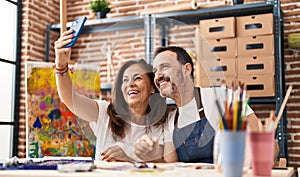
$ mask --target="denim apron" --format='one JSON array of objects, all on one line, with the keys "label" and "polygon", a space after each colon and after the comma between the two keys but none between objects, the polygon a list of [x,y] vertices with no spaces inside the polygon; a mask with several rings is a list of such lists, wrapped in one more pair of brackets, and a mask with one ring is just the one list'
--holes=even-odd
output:
[{"label": "denim apron", "polygon": [[[209,163],[213,163],[213,155],[214,141],[215,131],[208,121],[203,112],[199,112],[200,118],[198,121],[181,128],[177,128],[178,112],[177,108],[174,125],[173,138],[173,142],[176,148],[177,155],[180,162],[194,162]],[[201,107],[201,100],[200,105]],[[200,97],[200,92],[199,95]],[[198,106],[199,108],[199,103]]]}]

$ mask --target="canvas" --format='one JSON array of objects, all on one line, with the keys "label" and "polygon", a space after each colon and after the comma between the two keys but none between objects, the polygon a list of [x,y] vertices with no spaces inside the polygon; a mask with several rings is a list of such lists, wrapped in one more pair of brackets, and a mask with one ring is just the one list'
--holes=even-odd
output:
[{"label": "canvas", "polygon": [[[88,157],[94,157],[95,141],[95,137],[87,122],[75,116],[61,101],[57,92],[55,76],[53,67],[53,63],[39,62],[26,62],[26,128],[26,157],[35,158],[41,158],[45,156],[71,156],[75,157],[79,156]],[[91,98],[99,98],[100,94],[100,76],[95,66],[75,65],[72,72],[69,72],[75,86],[74,88],[76,92],[83,94]]]}]

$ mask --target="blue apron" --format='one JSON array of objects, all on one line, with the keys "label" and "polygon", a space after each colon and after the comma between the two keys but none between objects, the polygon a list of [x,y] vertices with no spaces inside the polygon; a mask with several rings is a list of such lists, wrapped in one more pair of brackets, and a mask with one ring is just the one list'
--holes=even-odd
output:
[{"label": "blue apron", "polygon": [[[210,124],[205,115],[203,110],[199,112],[200,118],[198,121],[181,128],[177,128],[178,114],[178,108],[177,110],[174,125],[173,138],[173,142],[176,148],[177,155],[180,162],[194,162],[209,163],[213,163],[213,154],[214,142],[215,130]],[[200,91],[198,88],[198,93],[195,93],[198,108],[202,107]]]},{"label": "blue apron", "polygon": [[173,133],[173,142],[176,148],[179,162],[196,162],[209,163],[213,163],[213,157],[214,139],[215,131],[206,118],[201,118],[200,120],[184,127],[180,128],[175,127]]}]

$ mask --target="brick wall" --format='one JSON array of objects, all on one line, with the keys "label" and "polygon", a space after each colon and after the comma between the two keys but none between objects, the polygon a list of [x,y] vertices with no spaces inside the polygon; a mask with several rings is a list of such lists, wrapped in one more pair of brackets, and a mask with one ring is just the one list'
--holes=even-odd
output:
[{"label": "brick wall", "polygon": [[[144,58],[144,33],[143,29],[137,29],[135,30],[127,30],[120,32],[109,32],[93,34],[83,34],[79,39],[72,51],[72,60],[78,62],[92,62],[99,66],[101,75],[101,82],[112,82],[115,73],[111,74],[111,79],[106,78],[108,75],[107,58],[111,56],[113,69],[116,73],[121,63],[129,59],[133,59]],[[45,61],[45,47],[46,25],[59,23],[59,0],[50,1],[44,0],[23,0],[22,53],[21,60],[22,71],[21,82],[20,127],[18,153],[19,157],[25,157],[25,86],[24,61]],[[300,167],[300,112],[299,114],[300,107],[299,103],[300,97],[299,75],[300,59],[297,52],[292,51],[287,48],[287,34],[295,32],[300,32],[300,6],[298,0],[281,0],[285,18],[284,25],[285,56],[286,72],[286,84],[295,86],[287,105],[288,129],[289,134],[288,138],[289,166]],[[189,2],[188,0],[178,0],[174,1],[166,0],[109,0],[112,10],[107,16],[109,18],[132,15],[138,15],[140,10],[147,9],[156,8],[163,5],[180,4],[178,3]],[[195,26],[176,26],[170,29],[170,44],[180,44],[192,52],[195,52],[193,40],[194,36],[193,30]],[[68,21],[72,21],[76,17],[84,15],[91,19],[95,19],[94,15],[89,9],[89,0],[67,0]],[[269,111],[275,109],[274,105],[254,106],[253,107],[259,117],[264,118],[268,117]],[[58,33],[52,31],[50,35],[51,39],[50,54],[50,61],[54,61],[54,54],[53,45],[55,40],[59,37]],[[113,49],[113,53],[105,52],[108,48]],[[245,0],[245,2],[253,2],[253,0]],[[156,46],[159,44],[157,39]]]},{"label": "brick wall", "polygon": [[287,105],[288,129],[288,142],[289,166],[300,167],[300,107],[299,103],[300,93],[299,91],[300,87],[300,56],[297,55],[300,54],[300,51],[296,52],[288,49],[287,40],[287,35],[291,33],[300,33],[300,6],[299,1],[291,0],[283,0],[281,9],[283,10],[284,14],[284,42],[285,52],[284,50],[285,57],[286,73],[285,71],[286,77],[286,85],[293,85],[293,89],[292,94],[289,100]]},{"label": "brick wall", "polygon": [[20,104],[19,131],[20,129],[19,136],[18,157],[25,157],[25,151],[26,139],[25,135],[26,123],[25,119],[26,115],[25,106],[25,61],[45,61],[45,43],[46,25],[59,22],[59,15],[57,9],[59,9],[58,1],[51,1],[29,0],[23,0],[22,18],[22,37],[21,60],[21,83],[20,85],[21,89]]}]

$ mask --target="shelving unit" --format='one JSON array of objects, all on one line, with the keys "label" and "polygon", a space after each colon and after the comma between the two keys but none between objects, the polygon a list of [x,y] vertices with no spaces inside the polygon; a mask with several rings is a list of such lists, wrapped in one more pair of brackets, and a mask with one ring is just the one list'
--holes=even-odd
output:
[{"label": "shelving unit", "polygon": [[[260,2],[219,7],[194,10],[148,15],[123,17],[107,19],[91,20],[87,21],[83,30],[84,34],[123,30],[140,28],[144,28],[145,38],[145,58],[148,63],[152,63],[152,57],[154,50],[154,36],[161,36],[160,46],[168,46],[168,40],[169,28],[174,25],[181,23],[188,24],[195,24],[199,23],[199,20],[217,18],[227,17],[231,16],[235,17],[268,13],[272,13],[274,18],[274,48],[275,70],[275,96],[271,97],[250,99],[251,104],[276,104],[276,110],[279,111],[281,105],[285,94],[284,58],[283,49],[283,16],[280,9],[280,0],[275,0],[273,1]],[[286,114],[284,113],[279,125],[276,133],[280,149],[279,157],[288,158],[287,143],[287,126]],[[59,32],[60,25],[56,24],[54,25],[48,25],[47,28],[46,55],[46,61],[49,61],[49,53],[50,31],[55,31]],[[155,34],[158,27],[160,34]]]}]

